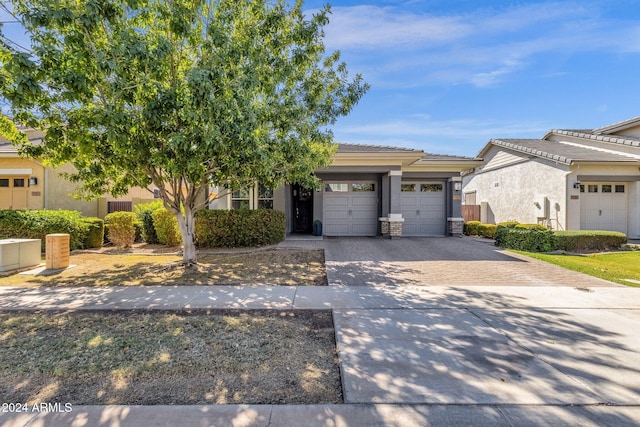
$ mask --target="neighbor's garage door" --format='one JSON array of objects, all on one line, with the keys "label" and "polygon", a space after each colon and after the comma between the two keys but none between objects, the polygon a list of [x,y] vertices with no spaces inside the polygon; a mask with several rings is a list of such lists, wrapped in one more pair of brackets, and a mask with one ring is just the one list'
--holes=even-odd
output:
[{"label": "neighbor's garage door", "polygon": [[6,176],[4,177],[0,177],[0,209],[27,209],[28,176],[19,176],[21,177],[13,176]]},{"label": "neighbor's garage door", "polygon": [[373,236],[377,234],[378,222],[378,199],[377,184],[370,182],[353,181],[355,182],[325,182],[323,202],[323,234],[330,236]]},{"label": "neighbor's garage door", "polygon": [[404,219],[403,230],[403,235],[408,236],[431,236],[444,235],[446,230],[445,186],[444,182],[432,181],[427,182],[402,182],[401,187],[401,212]]},{"label": "neighbor's garage door", "polygon": [[580,228],[584,230],[604,230],[619,231],[627,234],[628,210],[628,198],[627,193],[628,187],[626,183],[602,183],[594,182],[592,183],[585,183],[580,186],[581,223]]}]

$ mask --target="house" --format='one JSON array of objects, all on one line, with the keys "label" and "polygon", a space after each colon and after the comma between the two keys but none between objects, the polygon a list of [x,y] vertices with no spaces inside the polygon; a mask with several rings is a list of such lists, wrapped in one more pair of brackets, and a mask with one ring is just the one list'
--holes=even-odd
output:
[{"label": "house", "polygon": [[329,167],[317,170],[316,174],[322,181],[322,188],[315,190],[288,184],[272,191],[258,184],[252,188],[225,194],[220,192],[221,196],[210,205],[211,209],[260,208],[273,208],[285,212],[287,233],[311,233],[313,224],[317,219],[323,223],[323,234],[327,236],[373,236],[381,234],[393,236],[437,236],[461,233],[463,221],[461,215],[461,172],[481,164],[480,160],[467,157],[427,154],[420,150],[404,148],[340,143]]},{"label": "house", "polygon": [[541,223],[558,230],[578,230],[583,229],[612,230],[624,232],[631,238],[640,238],[640,116],[628,120],[593,130],[551,130],[541,139],[491,139],[477,156],[484,159],[482,165],[463,173],[464,205],[481,205],[481,222],[492,223],[513,220],[529,223]]}]

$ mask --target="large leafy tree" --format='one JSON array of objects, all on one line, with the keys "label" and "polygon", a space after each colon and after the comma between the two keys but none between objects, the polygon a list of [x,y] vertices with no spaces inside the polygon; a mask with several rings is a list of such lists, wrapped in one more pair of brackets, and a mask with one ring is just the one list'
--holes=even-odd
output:
[{"label": "large leafy tree", "polygon": [[234,189],[258,181],[272,188],[286,181],[314,185],[313,170],[326,165],[334,149],[330,127],[338,117],[348,114],[368,88],[359,75],[351,79],[337,53],[324,52],[323,29],[328,22],[328,7],[305,19],[301,0],[292,5],[284,0],[12,0],[12,10],[31,38],[30,51],[22,51],[13,44],[0,41],[0,94],[9,102],[14,122],[45,130],[44,144],[33,146],[3,119],[0,128],[28,156],[41,158],[53,166],[71,162],[78,171],[67,177],[79,184],[79,194],[89,198],[106,194],[123,195],[130,187],[156,185],[166,208],[176,216],[184,242],[184,262],[188,265],[197,262],[193,237],[195,213],[207,205],[205,194],[209,185]]}]

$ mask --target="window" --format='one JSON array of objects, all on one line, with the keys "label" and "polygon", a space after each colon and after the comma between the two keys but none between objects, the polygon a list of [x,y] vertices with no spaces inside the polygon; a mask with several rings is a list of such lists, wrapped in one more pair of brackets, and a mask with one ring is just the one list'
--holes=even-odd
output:
[{"label": "window", "polygon": [[587,191],[590,193],[597,193],[598,191],[598,185],[588,185],[587,187]]},{"label": "window", "polygon": [[348,192],[348,184],[346,183],[330,183],[325,185],[325,192]]},{"label": "window", "polygon": [[401,184],[401,192],[415,192],[416,188],[416,184]]},{"label": "window", "polygon": [[585,186],[582,184],[580,184],[580,192],[583,193],[585,192]]},{"label": "window", "polygon": [[615,185],[615,193],[624,193],[625,191],[625,185]]},{"label": "window", "polygon": [[250,189],[241,189],[232,193],[231,198],[231,209],[251,209],[250,198]]},{"label": "window", "polygon": [[611,193],[612,191],[612,185],[603,184],[602,187],[602,193]]},{"label": "window", "polygon": [[25,179],[23,178],[14,178],[13,183],[14,188],[26,187],[25,186]]},{"label": "window", "polygon": [[161,194],[159,189],[154,189],[153,192],[153,197],[154,199],[158,199],[161,198]]},{"label": "window", "polygon": [[353,183],[352,184],[352,192],[371,192],[375,191],[375,184],[374,184]]},{"label": "window", "polygon": [[441,184],[421,184],[420,187],[420,191],[423,192],[442,192],[443,190],[443,185]]},{"label": "window", "polygon": [[5,178],[0,178],[0,187],[3,187],[8,188],[9,186],[9,179]]},{"label": "window", "polygon": [[273,209],[273,190],[267,187],[262,184],[258,184],[258,200],[257,209]]}]

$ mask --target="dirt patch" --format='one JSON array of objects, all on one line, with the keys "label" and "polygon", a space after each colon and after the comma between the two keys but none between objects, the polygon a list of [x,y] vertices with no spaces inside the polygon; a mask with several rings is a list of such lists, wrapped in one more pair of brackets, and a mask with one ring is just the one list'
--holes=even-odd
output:
[{"label": "dirt patch", "polygon": [[273,248],[257,250],[233,250],[198,254],[198,264],[193,268],[184,268],[181,264],[181,256],[173,254],[164,254],[156,252],[142,253],[124,252],[116,249],[97,252],[76,252],[71,255],[70,262],[75,267],[61,271],[39,275],[14,274],[7,277],[0,277],[0,285],[9,286],[100,286],[119,285],[124,286],[147,285],[262,285],[285,286],[326,286],[327,282],[323,251],[285,248]]},{"label": "dirt patch", "polygon": [[163,404],[300,404],[343,403],[331,313],[326,311],[225,311],[183,313],[126,311],[105,313],[85,312],[55,313],[0,313],[0,394],[6,402],[36,403],[45,402],[67,402],[74,405],[111,404],[150,405]]}]

